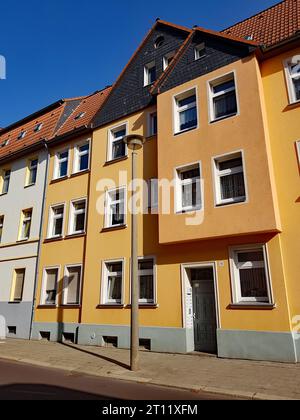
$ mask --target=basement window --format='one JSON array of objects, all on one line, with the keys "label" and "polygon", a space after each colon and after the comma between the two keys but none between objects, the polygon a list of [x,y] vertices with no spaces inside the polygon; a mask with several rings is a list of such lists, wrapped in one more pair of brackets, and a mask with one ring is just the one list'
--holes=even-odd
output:
[{"label": "basement window", "polygon": [[113,347],[117,348],[118,346],[118,337],[104,336],[103,335],[103,339],[104,347],[108,347],[112,348]]},{"label": "basement window", "polygon": [[143,351],[151,351],[151,340],[149,339],[140,339],[139,342],[139,349]]},{"label": "basement window", "polygon": [[7,327],[8,331],[8,334],[11,335],[16,335],[17,332],[15,331],[17,330],[16,327],[17,326],[9,326]]},{"label": "basement window", "polygon": [[63,343],[66,343],[75,344],[75,334],[73,333],[63,333],[62,335],[62,339]]},{"label": "basement window", "polygon": [[51,333],[47,331],[40,331],[40,340],[49,341],[50,341]]}]

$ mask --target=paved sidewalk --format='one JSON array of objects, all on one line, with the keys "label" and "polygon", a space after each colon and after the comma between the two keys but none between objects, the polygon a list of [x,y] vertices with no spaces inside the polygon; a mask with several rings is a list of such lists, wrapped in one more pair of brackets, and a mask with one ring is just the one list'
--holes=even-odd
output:
[{"label": "paved sidewalk", "polygon": [[35,365],[57,368],[72,372],[73,375],[84,374],[148,383],[198,391],[203,391],[231,396],[237,396],[247,399],[300,399],[300,365],[236,360],[226,360],[206,355],[192,355],[162,354],[146,352],[141,352],[141,371],[132,373],[128,370],[129,356],[129,351],[112,348],[105,348],[81,346],[66,344],[17,340],[5,340],[0,346],[0,358],[18,361]]}]

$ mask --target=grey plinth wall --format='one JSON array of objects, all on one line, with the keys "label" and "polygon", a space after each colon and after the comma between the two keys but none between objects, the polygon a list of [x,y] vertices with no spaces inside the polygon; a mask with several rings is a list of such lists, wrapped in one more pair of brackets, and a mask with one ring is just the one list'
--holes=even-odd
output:
[{"label": "grey plinth wall", "polygon": [[[23,302],[15,304],[9,303],[0,302],[0,316],[4,317],[6,325],[6,335],[8,338],[29,339],[30,329],[30,325],[32,309],[32,302]],[[16,334],[8,334],[8,327],[16,327]]]}]

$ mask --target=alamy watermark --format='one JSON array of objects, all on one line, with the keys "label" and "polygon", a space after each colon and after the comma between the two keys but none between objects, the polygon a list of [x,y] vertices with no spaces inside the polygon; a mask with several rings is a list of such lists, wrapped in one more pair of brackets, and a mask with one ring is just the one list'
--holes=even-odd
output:
[{"label": "alamy watermark", "polygon": [[6,60],[4,56],[0,55],[0,80],[5,80],[6,78]]}]

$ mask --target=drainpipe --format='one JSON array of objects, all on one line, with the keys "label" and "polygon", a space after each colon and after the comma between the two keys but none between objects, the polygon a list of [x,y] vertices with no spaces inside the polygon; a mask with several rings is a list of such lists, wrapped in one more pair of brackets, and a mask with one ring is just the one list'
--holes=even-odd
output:
[{"label": "drainpipe", "polygon": [[49,167],[49,161],[50,159],[48,146],[45,140],[43,144],[47,153],[47,158],[46,163],[44,183],[42,202],[41,215],[41,220],[40,224],[39,237],[37,255],[35,274],[33,295],[32,306],[31,319],[30,323],[29,340],[33,339],[32,338],[33,323],[35,312],[36,297],[38,278],[39,272],[39,268],[41,249],[43,229],[44,223],[44,214],[46,199],[46,193],[48,177]]}]

